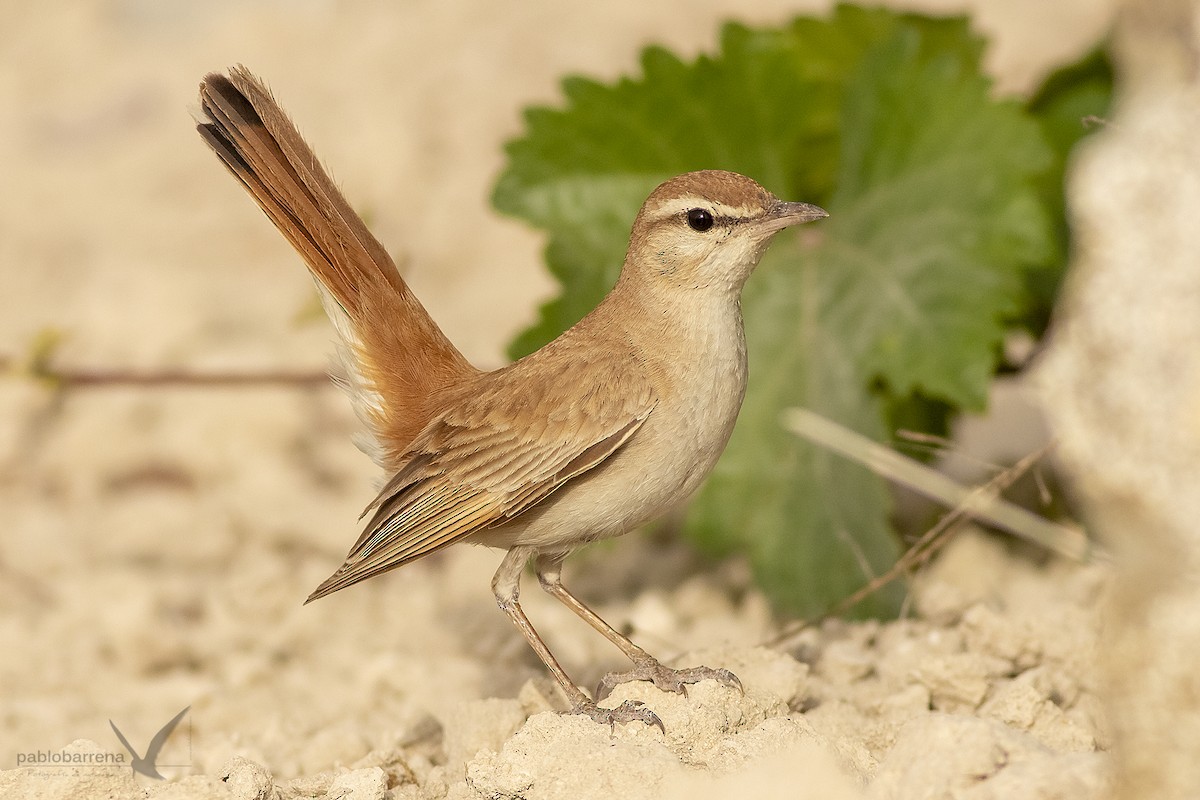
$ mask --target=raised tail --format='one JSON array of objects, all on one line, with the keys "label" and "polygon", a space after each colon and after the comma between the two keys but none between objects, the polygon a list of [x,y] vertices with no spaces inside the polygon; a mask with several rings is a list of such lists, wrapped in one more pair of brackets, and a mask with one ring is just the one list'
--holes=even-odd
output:
[{"label": "raised tail", "polygon": [[385,469],[396,470],[409,443],[429,419],[431,394],[477,373],[443,333],[404,282],[388,254],[355,213],[264,84],[241,65],[224,75],[210,73],[200,85],[201,118],[196,130],[303,258],[320,287],[325,305],[343,343],[339,351],[352,400],[372,439],[362,446]]}]

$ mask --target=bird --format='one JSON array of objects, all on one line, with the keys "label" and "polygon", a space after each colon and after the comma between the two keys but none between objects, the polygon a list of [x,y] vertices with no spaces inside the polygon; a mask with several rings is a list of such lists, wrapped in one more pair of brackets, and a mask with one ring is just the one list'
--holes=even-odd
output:
[{"label": "bird", "polygon": [[[362,514],[369,519],[341,566],[312,592],[307,603],[463,541],[506,550],[491,583],[495,598],[560,686],[572,712],[608,725],[636,721],[663,727],[654,711],[633,700],[609,709],[597,705],[619,683],[642,679],[674,693],[708,677],[740,689],[738,679],[725,668],[668,668],[597,615],[565,587],[560,573],[564,559],[583,544],[624,534],[679,505],[698,488],[727,444],[745,394],[748,364],[739,294],[774,236],[783,229],[829,216],[812,204],[781,201],[750,177],[711,168],[669,178],[650,193],[633,222],[626,258],[614,287],[589,314],[544,347],[500,369],[480,371],[453,345],[406,284],[387,252],[356,214],[262,80],[240,65],[202,79],[196,130],[305,261],[337,334],[342,381],[364,430],[357,444],[385,471],[383,487]],[[521,609],[520,578],[530,563],[541,587],[623,651],[634,667],[604,677],[593,699],[572,681]]]},{"label": "bird", "polygon": [[154,736],[148,746],[144,757],[139,756],[122,733],[110,718],[110,726],[122,744],[131,756],[131,768],[134,773],[140,773],[148,777],[159,780],[166,779],[158,771],[156,762],[159,755],[166,742],[178,724],[190,709],[189,705],[182,710],[159,730]]}]

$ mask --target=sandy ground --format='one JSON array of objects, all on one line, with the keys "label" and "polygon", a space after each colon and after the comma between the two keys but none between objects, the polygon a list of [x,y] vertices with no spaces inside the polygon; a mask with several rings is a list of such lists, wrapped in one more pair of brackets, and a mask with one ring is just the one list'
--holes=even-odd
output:
[{"label": "sandy ground", "polygon": [[[667,734],[634,726],[614,730],[546,712],[561,702],[489,594],[497,553],[457,549],[304,608],[299,601],[340,562],[377,474],[349,442],[354,420],[335,389],[100,389],[57,395],[22,377],[0,378],[0,714],[0,797],[514,797],[705,796],[755,786],[763,796],[886,797],[1047,797],[1095,795],[1107,781],[1106,734],[1095,690],[1096,606],[1107,579],[1103,567],[1037,566],[984,536],[964,536],[914,592],[915,618],[886,625],[829,623],[782,650],[759,648],[779,627],[739,564],[701,564],[673,541],[638,534],[570,561],[566,578],[607,617],[659,655],[729,667],[743,678],[745,694],[703,683],[682,699],[632,683],[613,696],[644,699],[664,718]],[[639,47],[654,40],[689,54],[712,46],[719,19],[772,22],[820,3],[560,4],[256,2],[110,1],[73,5],[0,4],[0,148],[6,191],[0,194],[0,356],[21,360],[47,328],[64,336],[56,363],[83,368],[316,371],[324,367],[330,334],[296,258],[197,140],[187,113],[200,75],[241,60],[266,77],[451,337],[480,366],[500,364],[503,345],[552,287],[539,268],[537,235],[490,212],[485,198],[501,165],[500,142],[518,132],[522,104],[554,101],[556,81],[566,71],[610,77],[633,69]],[[1078,55],[1108,26],[1111,2],[907,3],[934,10],[978,9],[980,27],[996,38],[988,58],[1003,88],[1028,87],[1047,67]],[[585,686],[622,663],[604,641],[533,590],[526,609]],[[191,709],[159,759],[166,784],[131,775],[129,767],[16,767],[39,753],[123,753],[109,719],[140,749],[185,705]]]}]

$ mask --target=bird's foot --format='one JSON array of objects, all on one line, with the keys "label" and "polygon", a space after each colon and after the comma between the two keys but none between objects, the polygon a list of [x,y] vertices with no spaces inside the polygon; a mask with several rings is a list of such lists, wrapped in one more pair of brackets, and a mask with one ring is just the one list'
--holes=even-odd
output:
[{"label": "bird's foot", "polygon": [[745,691],[740,681],[731,671],[721,668],[697,667],[677,669],[667,667],[652,659],[626,672],[610,673],[604,676],[597,687],[596,695],[598,699],[605,699],[617,685],[632,681],[650,681],[659,689],[687,696],[687,685],[710,679],[741,692]]},{"label": "bird's foot", "polygon": [[593,701],[583,701],[572,708],[571,713],[587,716],[597,723],[607,725],[614,730],[617,723],[638,722],[657,727],[665,734],[665,729],[660,718],[640,701],[629,700],[614,708],[606,708],[598,706]]}]

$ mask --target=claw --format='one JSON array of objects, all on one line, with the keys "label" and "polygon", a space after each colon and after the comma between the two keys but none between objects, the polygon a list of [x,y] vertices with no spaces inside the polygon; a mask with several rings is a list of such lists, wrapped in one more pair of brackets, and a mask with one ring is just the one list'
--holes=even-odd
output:
[{"label": "claw", "polygon": [[740,693],[744,695],[745,691],[743,684],[735,674],[728,670],[721,668],[712,670],[711,677],[718,682],[730,688],[735,689]]},{"label": "claw", "polygon": [[687,686],[708,679],[712,679],[723,685],[744,693],[744,688],[740,680],[729,670],[704,667],[696,667],[678,670],[666,667],[655,660],[644,664],[640,664],[630,671],[622,673],[609,673],[602,678],[596,690],[596,697],[601,700],[608,696],[618,684],[633,681],[650,681],[661,690],[682,694],[688,697]]},{"label": "claw", "polygon": [[665,728],[660,718],[641,701],[629,700],[612,709],[600,707],[590,702],[583,704],[572,709],[572,713],[585,715],[599,724],[607,724],[614,733],[616,723],[638,722],[657,727],[665,736]]}]

